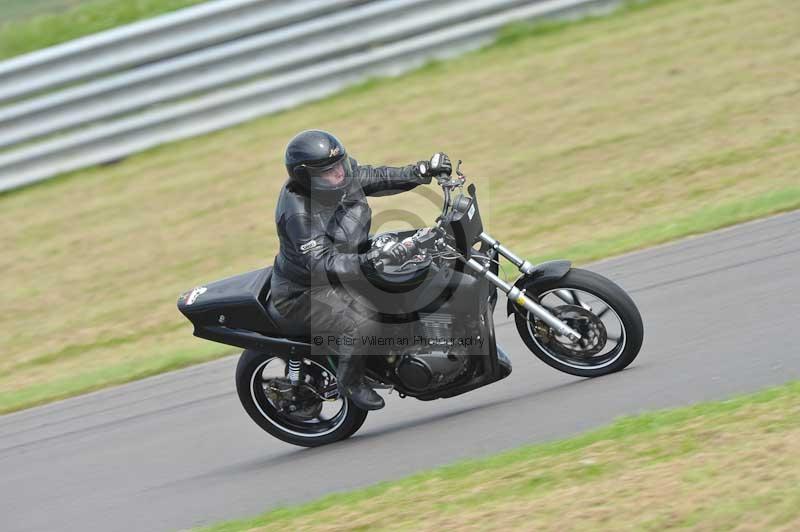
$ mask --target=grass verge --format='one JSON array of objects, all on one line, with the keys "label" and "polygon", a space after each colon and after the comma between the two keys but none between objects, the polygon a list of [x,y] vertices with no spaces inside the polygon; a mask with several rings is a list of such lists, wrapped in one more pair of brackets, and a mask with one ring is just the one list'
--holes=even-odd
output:
[{"label": "grass verge", "polygon": [[196,4],[206,0],[92,0],[88,1],[68,0],[4,0],[0,5],[0,60],[23,54],[122,25],[153,17]]},{"label": "grass verge", "polygon": [[484,459],[466,461],[353,492],[335,494],[307,504],[274,510],[256,518],[226,523],[203,529],[207,532],[232,532],[274,530],[554,530],[659,530],[681,528],[700,530],[797,530],[800,525],[800,382],[733,399],[624,418],[607,427],[564,441],[524,447]]},{"label": "grass verge", "polygon": [[[0,196],[0,285],[5,311],[0,317],[0,413],[231,353],[229,348],[197,340],[174,306],[176,294],[198,284],[269,264],[277,248],[273,221],[274,202],[285,176],[281,158],[287,139],[299,130],[315,126],[337,132],[361,163],[407,164],[440,149],[465,160],[463,169],[479,188],[482,212],[491,233],[533,260],[561,255],[579,262],[615,254],[800,206],[800,122],[796,120],[800,102],[800,40],[794,38],[800,12],[785,0],[662,0],[605,17],[543,30],[518,26],[498,45],[394,79],[373,81],[330,98],[210,135],[153,149],[114,166],[87,170]],[[440,204],[432,187],[374,201],[374,232],[433,220]]]}]

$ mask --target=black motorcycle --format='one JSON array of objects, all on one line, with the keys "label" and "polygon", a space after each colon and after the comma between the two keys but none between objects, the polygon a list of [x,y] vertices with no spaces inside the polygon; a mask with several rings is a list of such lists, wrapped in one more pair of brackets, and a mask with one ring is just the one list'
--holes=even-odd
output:
[{"label": "black motorcycle", "polygon": [[[638,308],[622,288],[596,273],[571,267],[570,261],[558,260],[535,265],[521,258],[484,231],[473,183],[464,192],[465,177],[458,169],[453,177],[442,175],[437,179],[444,192],[444,206],[435,226],[414,231],[385,233],[372,238],[370,253],[375,269],[357,289],[361,298],[374,305],[386,333],[354,340],[370,345],[365,374],[371,386],[426,401],[456,396],[505,378],[511,371],[511,362],[496,342],[493,315],[499,290],[507,296],[507,314],[513,314],[518,332],[530,351],[551,367],[576,376],[597,377],[622,370],[636,358],[643,340],[643,324]],[[314,447],[348,438],[361,427],[368,413],[338,394],[336,381],[337,343],[343,339],[316,335],[298,324],[287,322],[272,305],[269,295],[271,266],[195,288],[179,297],[178,308],[194,325],[194,336],[246,349],[239,359],[236,374],[237,391],[244,409],[259,426],[277,438],[296,445]],[[397,265],[381,254],[399,240],[408,248],[410,258]],[[522,274],[512,285],[499,276],[499,257],[509,260]]]}]

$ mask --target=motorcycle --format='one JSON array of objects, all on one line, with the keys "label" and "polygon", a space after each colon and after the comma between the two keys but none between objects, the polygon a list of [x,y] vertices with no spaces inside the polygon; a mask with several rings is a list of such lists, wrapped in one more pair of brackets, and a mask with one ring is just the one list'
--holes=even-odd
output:
[{"label": "motorcycle", "polygon": [[[596,377],[620,371],[636,359],[643,341],[643,323],[636,305],[622,288],[597,273],[572,267],[568,260],[555,260],[535,265],[520,257],[484,231],[474,184],[467,185],[459,164],[454,175],[441,174],[436,180],[443,190],[443,209],[434,226],[412,231],[383,233],[372,238],[369,255],[375,268],[358,289],[360,296],[374,305],[385,335],[356,339],[370,345],[365,372],[369,385],[424,401],[453,397],[501,380],[512,372],[509,357],[496,342],[493,317],[499,291],[507,296],[506,313],[514,316],[516,329],[527,348],[544,363],[560,371],[582,377]],[[178,308],[193,325],[197,337],[245,349],[235,370],[238,396],[247,414],[265,431],[286,442],[310,448],[349,438],[362,426],[368,413],[338,393],[336,380],[337,344],[342,338],[315,335],[300,324],[288,322],[276,311],[269,294],[272,266],[193,288],[179,297]],[[408,248],[408,259],[396,265],[381,253],[400,240]],[[500,258],[506,259],[521,273],[513,284],[500,277]]]}]

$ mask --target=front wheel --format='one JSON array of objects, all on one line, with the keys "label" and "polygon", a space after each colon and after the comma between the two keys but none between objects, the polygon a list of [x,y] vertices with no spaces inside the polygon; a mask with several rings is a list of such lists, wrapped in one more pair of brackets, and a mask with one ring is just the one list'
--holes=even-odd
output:
[{"label": "front wheel", "polygon": [[237,365],[236,382],[239,399],[248,415],[264,430],[273,436],[291,444],[307,447],[314,447],[346,439],[356,432],[365,421],[368,412],[355,406],[348,398],[340,397],[336,391],[336,375],[324,364],[313,358],[302,358],[302,383],[293,387],[288,378],[288,364],[284,358],[247,349],[242,354]]},{"label": "front wheel", "polygon": [[544,283],[531,282],[525,287],[527,296],[536,300],[550,312],[581,334],[581,340],[575,341],[560,335],[525,309],[515,306],[515,321],[518,332],[529,349],[540,359],[552,367],[568,374],[585,377],[596,377],[622,370],[636,358],[642,345],[644,332],[641,316],[635,304],[625,291],[613,282],[600,275],[586,270],[572,269],[561,279]]}]

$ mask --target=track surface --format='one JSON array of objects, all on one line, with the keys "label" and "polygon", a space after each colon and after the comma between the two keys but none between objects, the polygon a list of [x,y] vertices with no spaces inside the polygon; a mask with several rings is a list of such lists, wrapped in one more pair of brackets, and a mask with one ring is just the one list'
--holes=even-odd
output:
[{"label": "track surface", "polygon": [[174,530],[255,514],[277,505],[305,501],[327,493],[368,485],[467,457],[486,455],[524,444],[564,437],[604,424],[621,415],[725,397],[800,378],[800,356],[795,335],[800,324],[800,212],[794,212],[591,265],[591,269],[608,275],[632,293],[644,316],[647,339],[638,360],[626,371],[593,381],[557,373],[529,355],[508,318],[498,316],[498,339],[514,361],[514,373],[505,380],[457,398],[426,403],[389,396],[387,409],[371,415],[359,433],[351,440],[319,449],[303,450],[270,438],[252,423],[238,404],[233,381],[235,357],[0,418],[0,513],[3,530]]}]

